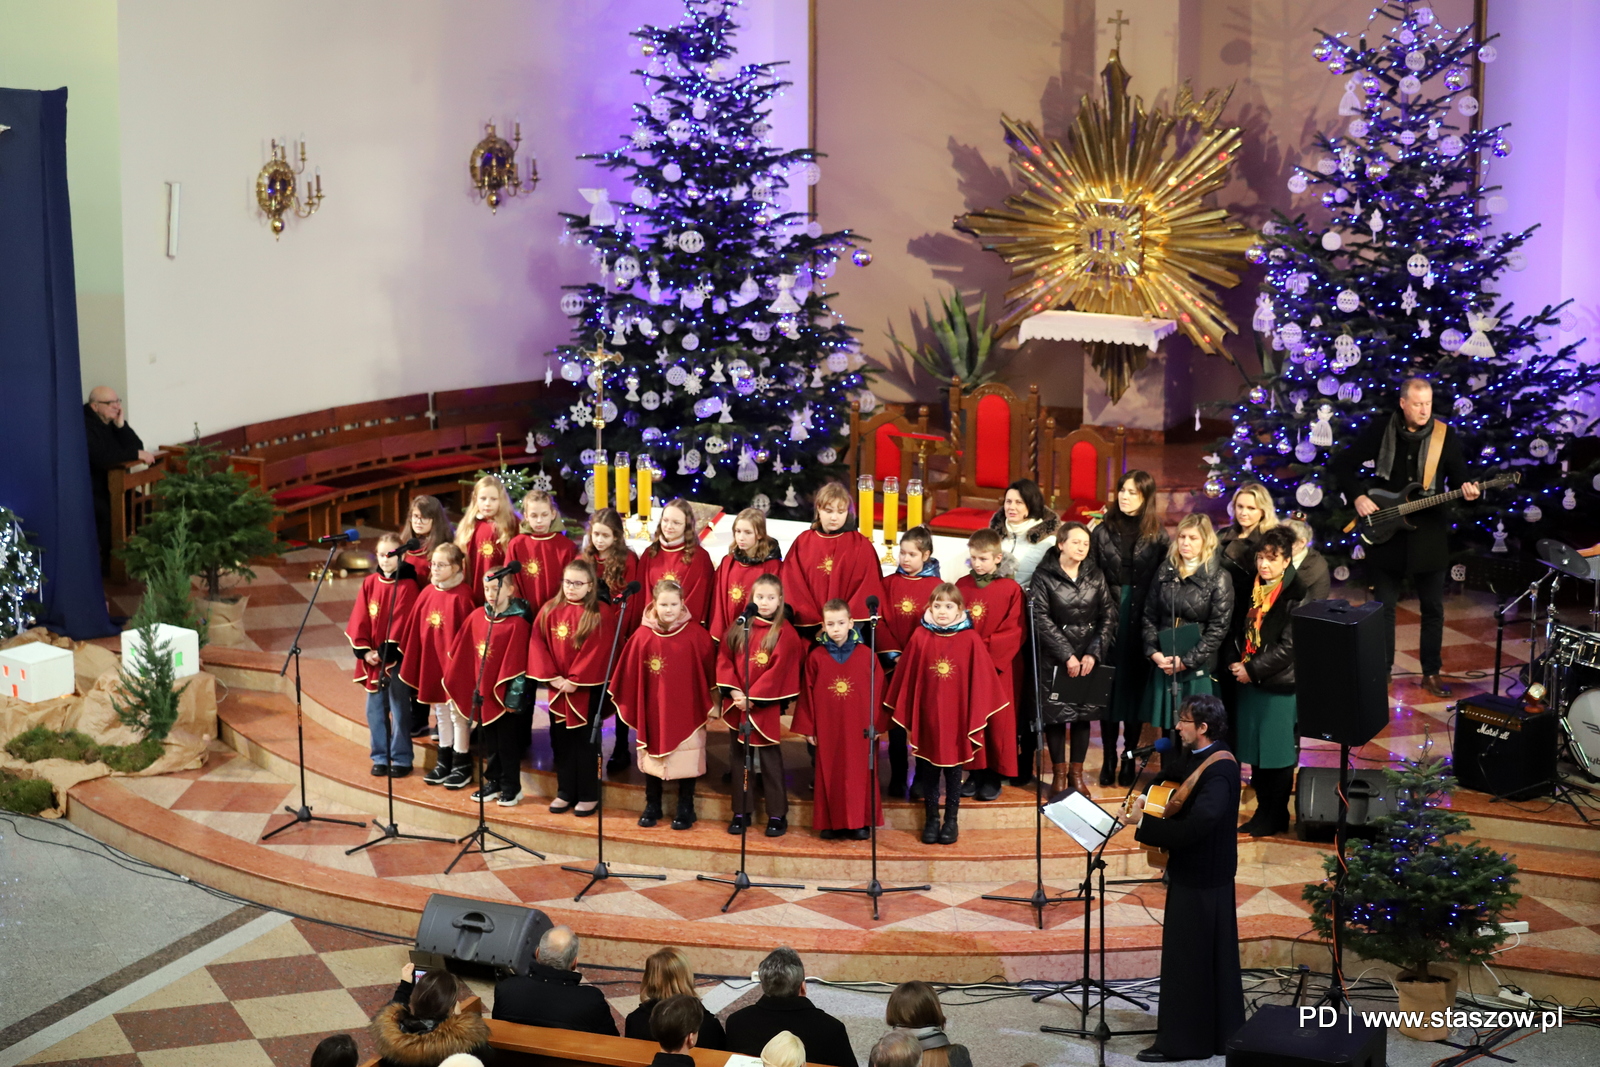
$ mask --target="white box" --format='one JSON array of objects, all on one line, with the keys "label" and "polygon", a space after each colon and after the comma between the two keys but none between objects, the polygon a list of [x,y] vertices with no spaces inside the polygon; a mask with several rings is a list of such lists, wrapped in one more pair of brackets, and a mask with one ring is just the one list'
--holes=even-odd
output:
[{"label": "white box", "polygon": [[[176,678],[181,678],[198,674],[200,666],[198,635],[194,630],[163,624],[155,624],[157,644],[164,640],[169,644]],[[130,629],[121,633],[123,664],[124,671],[135,673],[141,660],[143,644],[140,630]]]},{"label": "white box", "polygon": [[74,657],[71,651],[40,642],[31,642],[0,651],[0,694],[33,703],[72,695],[75,691]]}]

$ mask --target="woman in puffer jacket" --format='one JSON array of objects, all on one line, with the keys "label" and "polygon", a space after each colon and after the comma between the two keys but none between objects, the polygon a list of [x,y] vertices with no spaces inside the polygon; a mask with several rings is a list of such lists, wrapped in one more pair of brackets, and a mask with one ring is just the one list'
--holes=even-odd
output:
[{"label": "woman in puffer jacket", "polygon": [[380,1060],[380,1067],[438,1067],[448,1056],[467,1052],[488,1064],[492,1063],[488,1025],[478,1013],[457,1012],[457,1004],[470,995],[470,991],[459,978],[442,968],[431,970],[412,985],[413,967],[407,963],[393,1001],[378,1012],[369,1026]]}]

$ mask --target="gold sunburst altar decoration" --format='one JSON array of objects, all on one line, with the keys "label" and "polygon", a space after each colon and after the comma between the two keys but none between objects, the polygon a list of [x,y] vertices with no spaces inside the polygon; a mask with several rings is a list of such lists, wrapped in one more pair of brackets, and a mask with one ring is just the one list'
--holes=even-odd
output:
[{"label": "gold sunburst altar decoration", "polygon": [[[1197,101],[1187,83],[1177,91],[1171,110],[1146,109],[1141,98],[1127,94],[1130,77],[1114,48],[1102,73],[1104,101],[1085,95],[1066,145],[1045,138],[1028,122],[1002,117],[1013,168],[1024,187],[1002,206],[958,216],[955,226],[974,235],[1011,265],[1013,280],[996,333],[1006,334],[1024,318],[1054,309],[1172,320],[1203,351],[1229,358],[1221,338],[1238,329],[1222,310],[1210,285],[1230,287],[1238,283],[1245,249],[1257,239],[1223,209],[1207,206],[1206,198],[1225,186],[1242,140],[1239,126],[1219,127],[1218,120],[1232,90],[1213,90]],[[1145,346],[1091,340],[1085,346],[1114,403],[1149,360]]]}]

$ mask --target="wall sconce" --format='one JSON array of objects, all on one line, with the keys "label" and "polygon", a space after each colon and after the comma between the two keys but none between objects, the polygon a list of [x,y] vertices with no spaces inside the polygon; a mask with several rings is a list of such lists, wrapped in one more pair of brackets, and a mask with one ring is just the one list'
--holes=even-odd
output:
[{"label": "wall sconce", "polygon": [[303,141],[299,146],[299,166],[294,168],[288,161],[286,145],[274,139],[271,143],[272,158],[259,172],[256,184],[256,198],[261,211],[268,216],[275,239],[284,231],[284,215],[292,211],[295,216],[304,219],[316,212],[324,196],[320,183],[320,167],[314,172],[314,180],[308,179],[303,197],[297,191],[297,178],[306,169],[306,149]]},{"label": "wall sconce", "polygon": [[[515,197],[524,186],[518,171],[514,153],[520,145],[520,122],[514,124],[514,138],[510,143],[498,135],[494,124],[486,124],[486,135],[473,149],[469,162],[469,173],[482,201],[486,199],[494,214],[503,198]],[[527,190],[532,193],[539,180],[535,161],[530,156],[527,166]]]}]

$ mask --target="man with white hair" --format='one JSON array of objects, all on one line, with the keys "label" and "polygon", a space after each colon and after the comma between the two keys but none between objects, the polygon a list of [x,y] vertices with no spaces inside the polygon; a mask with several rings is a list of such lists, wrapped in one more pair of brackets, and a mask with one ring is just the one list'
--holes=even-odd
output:
[{"label": "man with white hair", "polygon": [[126,422],[122,402],[116,391],[107,386],[98,386],[91,390],[84,408],[85,428],[91,472],[93,503],[102,574],[107,573],[110,556],[110,500],[108,478],[109,472],[135,460],[148,464],[156,460],[155,454],[145,449],[141,438]]},{"label": "man with white hair", "polygon": [[582,984],[582,974],[574,969],[580,950],[580,940],[568,926],[554,926],[542,935],[528,973],[503,979],[495,987],[493,1018],[528,1025],[619,1036],[613,1013],[603,992],[596,987]]}]

